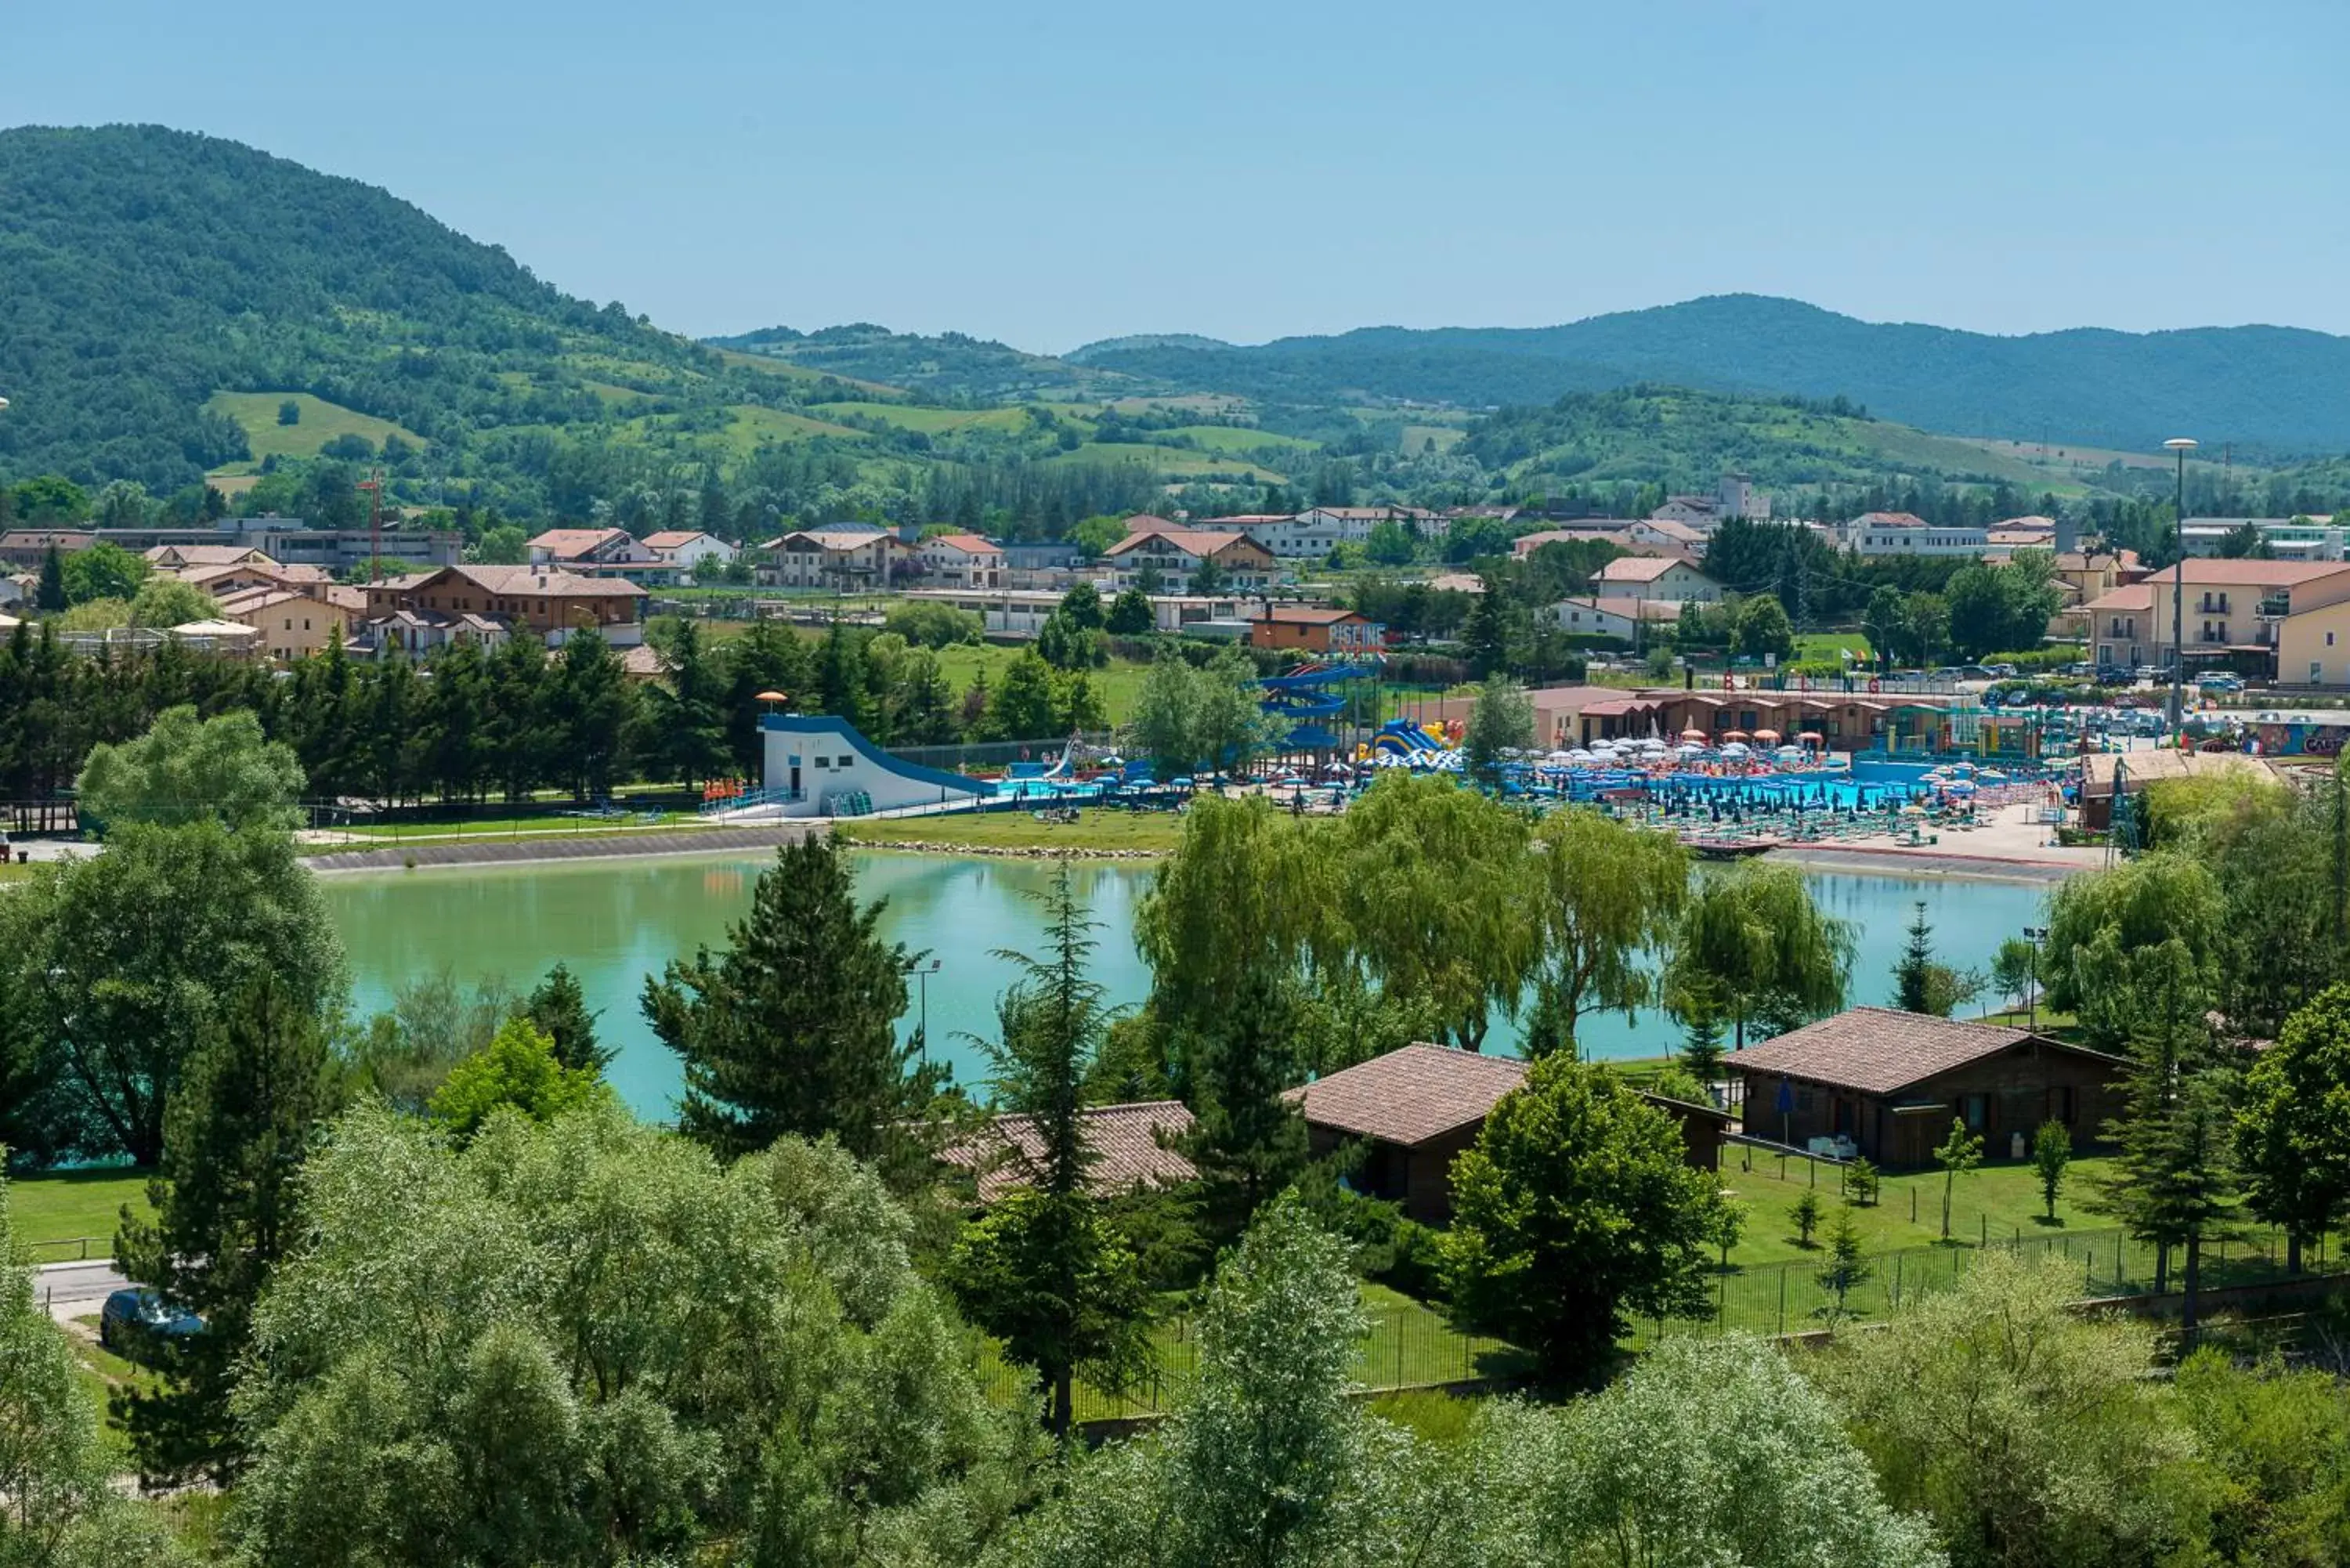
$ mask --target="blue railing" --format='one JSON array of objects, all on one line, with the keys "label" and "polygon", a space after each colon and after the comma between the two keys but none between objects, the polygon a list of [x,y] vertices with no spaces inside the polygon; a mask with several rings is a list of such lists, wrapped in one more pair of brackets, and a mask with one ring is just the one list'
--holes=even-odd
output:
[{"label": "blue railing", "polygon": [[782,788],[747,791],[739,795],[704,802],[699,808],[700,815],[708,816],[761,805],[797,804],[805,798],[804,792]]}]

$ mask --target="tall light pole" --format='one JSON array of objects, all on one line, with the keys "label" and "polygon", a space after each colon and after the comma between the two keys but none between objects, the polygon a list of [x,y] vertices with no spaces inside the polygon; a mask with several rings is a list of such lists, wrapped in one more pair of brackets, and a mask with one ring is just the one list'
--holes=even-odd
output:
[{"label": "tall light pole", "polygon": [[918,1037],[920,1043],[921,1059],[927,1063],[927,980],[941,968],[941,961],[932,958],[926,966],[918,965],[915,970],[920,995],[920,1018]]},{"label": "tall light pole", "polygon": [[2176,456],[2175,541],[2179,557],[2173,569],[2173,653],[2168,723],[2175,740],[2183,724],[2183,584],[2186,550],[2184,536],[2184,463],[2186,453],[2199,444],[2193,438],[2178,437],[2166,441],[2165,447]]}]

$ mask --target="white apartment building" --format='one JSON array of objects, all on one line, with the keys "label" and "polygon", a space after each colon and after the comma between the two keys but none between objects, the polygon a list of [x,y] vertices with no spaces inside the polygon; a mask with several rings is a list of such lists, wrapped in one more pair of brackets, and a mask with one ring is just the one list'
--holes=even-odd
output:
[{"label": "white apartment building", "polygon": [[925,579],[942,587],[994,587],[1006,585],[1006,557],[1001,546],[981,535],[965,532],[933,535],[918,543],[915,554],[922,567]]},{"label": "white apartment building", "polygon": [[812,529],[789,533],[759,547],[763,559],[756,570],[757,581],[765,587],[844,590],[887,587],[896,580],[914,554],[913,547],[893,532],[871,529]]},{"label": "white apartment building", "polygon": [[1989,544],[1988,529],[1978,526],[1933,525],[1909,513],[1871,512],[1844,524],[1844,544],[1865,556],[1981,556]]}]

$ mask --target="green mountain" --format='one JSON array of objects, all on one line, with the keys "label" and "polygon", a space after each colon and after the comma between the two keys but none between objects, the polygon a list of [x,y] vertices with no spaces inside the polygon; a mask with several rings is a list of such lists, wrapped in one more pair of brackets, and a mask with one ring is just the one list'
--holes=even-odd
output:
[{"label": "green mountain", "polygon": [[1646,382],[1852,400],[1887,418],[1946,433],[2050,438],[2095,446],[2143,450],[2181,431],[2289,452],[2350,448],[2350,337],[2261,326],[2136,334],[2087,328],[2006,338],[1927,326],[1866,323],[1793,300],[1725,295],[1537,329],[1368,327],[1339,336],[1293,337],[1247,348],[1088,346],[1069,358],[1166,385],[1291,402],[1404,399],[1482,407],[1547,401],[1562,394]]},{"label": "green mountain", "polygon": [[812,370],[958,400],[1002,402],[1035,397],[1075,395],[1122,379],[1094,374],[1062,361],[959,333],[929,336],[896,333],[877,325],[859,323],[805,332],[781,326],[709,340],[712,347],[770,357]]},{"label": "green mountain", "polygon": [[[495,247],[473,242],[379,189],[319,173],[235,143],[149,126],[0,131],[0,389],[13,404],[0,419],[0,472],[62,472],[84,481],[130,479],[164,491],[271,454],[305,455],[341,434],[380,444],[387,432],[432,450],[441,472],[460,472],[483,431],[594,428],[626,411],[795,402],[806,387],[785,368],[742,361],[557,291]],[[277,427],[277,404],[292,393],[315,399],[326,419]]]}]

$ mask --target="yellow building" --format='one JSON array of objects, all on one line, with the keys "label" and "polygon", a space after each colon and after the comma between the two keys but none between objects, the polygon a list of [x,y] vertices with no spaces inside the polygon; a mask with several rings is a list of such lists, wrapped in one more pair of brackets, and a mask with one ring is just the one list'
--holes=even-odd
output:
[{"label": "yellow building", "polygon": [[2350,688],[2350,566],[2332,562],[2330,570],[2295,584],[2289,591],[2289,612],[2281,622],[2276,680],[2283,685]]},{"label": "yellow building", "polygon": [[258,649],[264,657],[281,661],[323,653],[332,642],[346,640],[351,621],[364,611],[365,595],[361,590],[319,584],[304,592],[266,586],[221,600],[221,618],[252,628],[260,634]]},{"label": "yellow building", "polygon": [[[2326,577],[2350,572],[2344,563],[2193,557],[2147,576],[2143,584],[2150,592],[2149,662],[2167,663],[2173,640],[2172,604],[2175,592],[2184,590],[2182,656],[2188,666],[2275,661],[2280,676],[2296,667],[2281,659],[2278,629],[2285,618],[2290,598],[2297,588]],[[2182,571],[2185,580],[2173,587]]]}]

